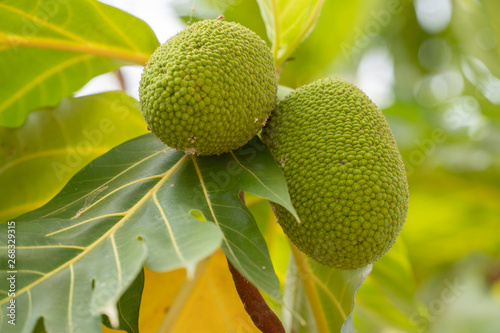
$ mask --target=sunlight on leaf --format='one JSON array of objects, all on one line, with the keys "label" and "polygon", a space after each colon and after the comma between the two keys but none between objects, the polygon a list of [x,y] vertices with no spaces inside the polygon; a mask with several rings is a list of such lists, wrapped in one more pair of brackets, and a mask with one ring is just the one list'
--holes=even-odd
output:
[{"label": "sunlight on leaf", "polygon": [[63,99],[59,107],[31,112],[25,125],[17,129],[0,128],[0,181],[3,190],[0,194],[0,222],[37,208],[48,202],[65,184],[74,174],[95,158],[121,143],[142,134],[147,133],[145,123],[136,100],[122,92],[108,92],[90,96]]},{"label": "sunlight on leaf", "polygon": [[[336,0],[325,1],[315,27],[310,34],[297,48],[284,66],[280,74],[280,83],[295,88],[311,82],[318,79],[344,73],[350,66],[352,53],[361,54],[366,50],[362,47],[357,46],[363,43],[357,41],[366,35],[366,30],[373,25],[374,19],[370,14],[377,6],[387,6],[385,0],[352,0],[348,1]],[[339,67],[335,67],[338,62]]]},{"label": "sunlight on leaf", "polygon": [[93,0],[76,0],[60,2],[46,0],[34,1],[9,1],[0,3],[0,70],[3,74],[0,83],[0,126],[17,127],[23,124],[29,112],[40,107],[54,106],[64,97],[79,89],[94,76],[111,71],[125,64],[144,64],[159,44],[152,30],[142,21],[120,10]]},{"label": "sunlight on leaf", "polygon": [[275,0],[257,0],[266,26],[267,34],[269,39],[272,43],[272,51],[277,67],[281,66],[294,50],[307,36],[313,28],[319,16],[324,0],[303,0],[297,1]]}]

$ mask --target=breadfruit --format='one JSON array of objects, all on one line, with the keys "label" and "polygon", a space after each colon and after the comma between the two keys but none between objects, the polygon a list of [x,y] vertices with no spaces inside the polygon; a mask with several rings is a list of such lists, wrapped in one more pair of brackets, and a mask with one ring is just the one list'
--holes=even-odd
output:
[{"label": "breadfruit", "polygon": [[391,248],[405,221],[408,207],[408,187],[404,166],[391,130],[379,108],[358,87],[339,79],[323,79],[302,87],[291,93],[279,103],[263,131],[263,138],[275,160],[284,172],[292,202],[300,218],[301,224],[287,211],[279,205],[272,206],[279,223],[289,238],[301,251],[322,264],[341,269],[356,269],[374,262]]},{"label": "breadfruit", "polygon": [[277,87],[276,71],[271,51],[263,40],[252,31],[236,23],[219,20],[205,20],[191,24],[157,48],[146,65],[141,78],[139,91],[141,108],[149,128],[161,141],[173,148],[197,155],[214,155],[234,150],[248,142],[262,127],[276,105]]}]

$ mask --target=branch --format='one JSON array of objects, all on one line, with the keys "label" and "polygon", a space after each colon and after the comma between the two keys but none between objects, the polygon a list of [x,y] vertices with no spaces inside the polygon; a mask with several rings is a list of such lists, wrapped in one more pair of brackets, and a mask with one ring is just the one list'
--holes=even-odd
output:
[{"label": "branch", "polygon": [[[227,260],[229,269],[232,275],[237,292],[244,306],[245,310],[249,315],[257,328],[264,333],[285,333],[282,323],[273,311],[269,307],[256,287],[240,274],[238,270],[233,266],[229,260]],[[245,205],[244,193],[240,191],[240,198]]]},{"label": "branch", "polygon": [[227,260],[229,268],[232,274],[235,286],[239,296],[243,303],[246,312],[248,313],[256,327],[264,333],[285,333],[285,331],[280,320],[276,315],[269,307],[259,292],[257,288],[238,272],[236,268]]}]

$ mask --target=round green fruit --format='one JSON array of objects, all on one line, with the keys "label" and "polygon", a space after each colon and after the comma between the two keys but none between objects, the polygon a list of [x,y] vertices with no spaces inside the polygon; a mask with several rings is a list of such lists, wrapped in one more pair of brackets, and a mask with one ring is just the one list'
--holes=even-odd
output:
[{"label": "round green fruit", "polygon": [[275,66],[270,49],[260,37],[250,30],[238,24],[219,20],[206,20],[193,23],[171,38],[154,52],[144,69],[139,88],[141,108],[149,128],[159,139],[171,147],[193,154],[204,155],[220,154],[236,149],[249,141],[262,127],[276,105],[277,83]]},{"label": "round green fruit", "polygon": [[301,220],[297,222],[289,212],[277,204],[273,207],[279,223],[292,242],[302,251],[317,261],[328,266],[343,269],[358,269],[376,261],[392,247],[405,221],[408,207],[408,187],[404,166],[391,130],[379,108],[358,87],[339,79],[324,79],[300,88],[290,94],[277,106],[263,132],[263,138],[274,158],[281,167],[286,178],[292,202]]}]

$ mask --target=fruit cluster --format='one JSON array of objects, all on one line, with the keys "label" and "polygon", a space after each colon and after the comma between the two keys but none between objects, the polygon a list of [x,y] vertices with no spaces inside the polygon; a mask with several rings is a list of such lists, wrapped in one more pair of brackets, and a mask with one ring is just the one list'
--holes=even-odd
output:
[{"label": "fruit cluster", "polygon": [[271,52],[263,40],[250,30],[238,24],[217,20],[207,20],[192,24],[157,49],[146,66],[140,84],[140,101],[142,110],[149,127],[158,138],[173,148],[192,154],[209,155],[225,153],[244,145],[267,123],[261,136],[284,173],[292,202],[301,220],[299,224],[287,210],[278,205],[273,205],[278,221],[287,235],[298,248],[315,260],[328,266],[343,269],[356,269],[374,262],[389,250],[394,243],[405,221],[408,207],[408,187],[404,166],[390,127],[379,108],[357,87],[340,79],[323,79],[297,89],[277,104],[277,86],[276,71]]}]

